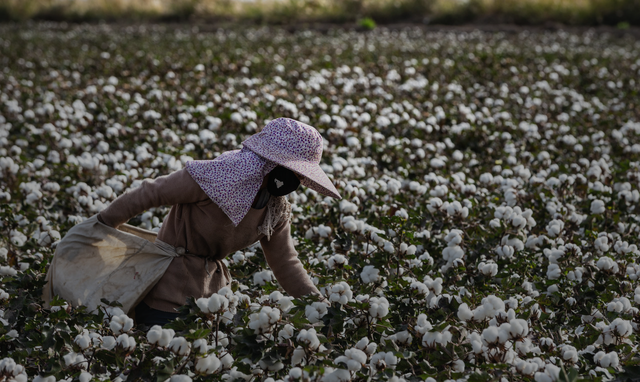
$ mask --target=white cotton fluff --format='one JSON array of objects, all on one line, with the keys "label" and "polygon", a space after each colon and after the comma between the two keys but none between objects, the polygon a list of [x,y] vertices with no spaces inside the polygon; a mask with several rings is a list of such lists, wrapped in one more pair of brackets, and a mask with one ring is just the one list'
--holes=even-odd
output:
[{"label": "white cotton fluff", "polygon": [[366,354],[363,351],[356,348],[352,348],[345,351],[345,355],[337,357],[334,361],[335,364],[345,363],[349,371],[358,371],[366,364],[367,358]]},{"label": "white cotton fluff", "polygon": [[262,286],[266,284],[266,282],[274,281],[274,277],[272,271],[268,270],[258,272],[254,273],[253,278],[253,282],[255,285]]},{"label": "white cotton fluff", "polygon": [[88,349],[91,345],[92,342],[88,332],[84,329],[83,333],[79,334],[75,337],[74,342],[75,343],[83,350],[84,350]]},{"label": "white cotton fluff", "polygon": [[352,380],[351,374],[349,370],[341,369],[337,369],[333,370],[329,368],[325,368],[325,373],[322,377],[321,382],[347,382]]},{"label": "white cotton fluff", "polygon": [[616,298],[614,300],[607,304],[607,311],[611,312],[622,313],[630,313],[632,310],[631,302],[628,298],[624,297]]},{"label": "white cotton fluff", "polygon": [[353,216],[343,216],[341,220],[342,225],[346,232],[360,232],[364,233],[365,229],[366,226],[364,221],[355,219]]},{"label": "white cotton fluff", "polygon": [[603,352],[605,351],[600,351],[595,354],[593,358],[594,362],[602,367],[606,368],[611,367],[615,367],[619,366],[619,359],[618,355],[615,351],[608,353]]},{"label": "white cotton fluff", "polygon": [[327,288],[326,293],[327,296],[330,302],[337,302],[342,305],[348,304],[347,302],[351,301],[353,296],[350,285],[343,281],[335,284]]},{"label": "white cotton fluff", "polygon": [[387,368],[392,368],[396,366],[397,362],[397,357],[391,352],[380,352],[373,355],[369,363],[372,369],[377,371],[381,371]]},{"label": "white cotton fluff", "polygon": [[169,382],[192,382],[192,378],[187,375],[179,374],[171,376]]},{"label": "white cotton fluff", "polygon": [[[35,377],[34,376],[33,382],[56,382],[56,380],[55,376],[50,376],[44,377],[39,375]],[[25,380],[26,382],[26,377]]]},{"label": "white cotton fluff", "polygon": [[340,210],[342,213],[349,214],[356,214],[358,211],[358,206],[355,204],[346,200],[342,200],[339,205]]},{"label": "white cotton fluff", "polygon": [[3,377],[7,377],[7,381],[23,382],[27,382],[27,375],[25,369],[22,365],[18,364],[11,358],[7,358],[0,359],[0,373]]},{"label": "white cotton fluff", "polygon": [[92,380],[93,379],[93,375],[88,372],[84,371],[82,371],[78,378],[79,382],[88,382]]},{"label": "white cotton fluff", "polygon": [[612,274],[618,273],[619,269],[618,265],[612,258],[605,256],[606,257],[602,257],[597,261],[596,265],[601,271],[605,273]]},{"label": "white cotton fluff", "polygon": [[409,288],[413,293],[420,298],[424,298],[425,296],[429,294],[429,290],[427,286],[423,283],[415,280],[413,281],[412,281]]},{"label": "white cotton fluff", "polygon": [[448,331],[448,327],[441,332],[435,331],[429,331],[424,334],[422,340],[422,344],[423,346],[432,348],[439,344],[439,345],[446,346],[450,342],[452,338],[452,334]]},{"label": "white cotton fluff", "polygon": [[564,344],[559,347],[561,352],[562,359],[566,362],[575,363],[578,361],[578,353],[576,348],[572,346],[567,344]]},{"label": "white cotton fluff", "polygon": [[509,321],[510,326],[509,329],[510,339],[519,340],[527,336],[529,332],[529,327],[527,321],[523,319],[513,319]]},{"label": "white cotton fluff", "polygon": [[64,356],[63,355],[63,360],[65,363],[66,367],[75,366],[86,367],[86,360],[84,356],[82,354],[76,353],[72,351]]},{"label": "white cotton fluff", "polygon": [[532,376],[539,370],[539,366],[536,362],[529,360],[517,359],[515,363],[515,365],[517,372],[526,376]]},{"label": "white cotton fluff", "polygon": [[484,262],[480,262],[477,267],[479,272],[486,276],[491,277],[497,275],[498,271],[498,265],[492,261],[487,261],[486,263]]},{"label": "white cotton fluff", "polygon": [[175,334],[174,329],[164,329],[158,325],[153,325],[147,334],[147,339],[151,345],[156,345],[162,347],[168,346],[171,342]]},{"label": "white cotton fluff", "polygon": [[594,241],[594,245],[597,251],[601,253],[603,253],[609,250],[610,248],[608,238],[605,234],[604,236],[600,236]]},{"label": "white cotton fluff", "polygon": [[495,249],[495,253],[502,259],[512,259],[515,252],[515,248],[509,245],[501,245],[503,246],[499,246]]},{"label": "white cotton fluff", "polygon": [[368,355],[372,355],[377,349],[377,344],[374,342],[370,342],[368,338],[364,337],[358,341],[354,347],[363,351]]},{"label": "white cotton fluff", "polygon": [[197,358],[195,368],[197,373],[208,375],[214,373],[220,369],[221,365],[221,361],[213,353],[203,358]]},{"label": "white cotton fluff", "polygon": [[305,315],[311,324],[318,323],[322,321],[322,317],[327,314],[328,309],[327,305],[323,302],[313,302],[312,304],[305,307]]},{"label": "white cotton fluff", "polygon": [[195,354],[204,354],[208,352],[209,347],[207,343],[207,340],[203,338],[202,338],[195,340],[192,345],[193,351],[194,349]]},{"label": "white cotton fluff", "polygon": [[443,206],[443,202],[440,198],[436,197],[430,199],[427,205],[427,209],[432,213],[434,213],[440,210]]},{"label": "white cotton fluff", "polygon": [[558,264],[550,264],[549,263],[548,268],[546,273],[547,279],[551,280],[555,280],[560,278],[562,272]]},{"label": "white cotton fluff", "polygon": [[382,318],[386,316],[389,312],[389,303],[387,299],[383,297],[372,297],[369,301],[370,306],[368,311],[370,316],[376,318]]},{"label": "white cotton fluff", "polygon": [[[221,294],[215,293],[208,298],[209,299],[204,298],[198,299],[196,302],[202,311],[206,313],[219,314],[225,312],[229,307],[229,299]],[[206,303],[206,310],[202,309],[202,305],[203,305],[205,301],[200,300],[207,300]]]},{"label": "white cotton fluff", "polygon": [[550,221],[546,227],[546,229],[548,236],[554,238],[560,235],[562,232],[564,228],[564,222],[560,220],[555,219],[551,221]]},{"label": "white cotton fluff", "polygon": [[27,242],[28,238],[21,232],[14,229],[10,233],[10,242],[14,245],[18,247],[22,247]]},{"label": "white cotton fluff", "polygon": [[317,336],[316,330],[312,328],[308,330],[304,329],[301,330],[296,339],[303,347],[314,351],[317,350],[320,345],[320,342]]},{"label": "white cotton fluff", "polygon": [[183,337],[174,337],[170,342],[168,348],[170,351],[179,356],[188,356],[191,351],[191,343]]},{"label": "white cotton fluff", "polygon": [[267,333],[271,330],[271,326],[278,322],[281,317],[281,313],[279,309],[266,306],[263,306],[259,313],[252,313],[249,317],[250,323],[249,321],[248,328],[253,329],[255,334],[262,334]]},{"label": "white cotton fluff", "polygon": [[279,303],[277,304],[281,307],[279,308],[282,312],[286,313],[294,307],[293,301],[293,297],[287,297],[278,291],[273,291],[269,296],[270,301],[274,303]]},{"label": "white cotton fluff", "polygon": [[472,319],[474,315],[473,311],[470,310],[467,303],[461,303],[458,308],[457,317],[462,321],[468,321]]},{"label": "white cotton fluff", "polygon": [[302,365],[305,360],[306,354],[306,353],[303,347],[299,346],[293,351],[291,358],[291,365],[294,366],[298,365]]},{"label": "white cotton fluff", "polygon": [[117,341],[115,337],[111,336],[105,336],[102,338],[102,342],[101,346],[102,348],[107,350],[111,350],[117,345]]},{"label": "white cotton fluff", "polygon": [[339,254],[334,254],[328,259],[327,264],[327,268],[330,269],[334,270],[340,268],[341,268],[348,263],[348,262],[347,258],[343,255]]},{"label": "white cotton fluff", "polygon": [[122,334],[120,335],[119,335],[116,342],[117,342],[117,346],[118,346],[124,350],[128,351],[132,351],[134,350],[136,346],[136,342],[134,337],[132,337],[127,334]]},{"label": "white cotton fluff", "polygon": [[560,372],[560,368],[559,367],[549,363],[547,363],[544,368],[544,372],[536,372],[533,379],[537,382],[553,382],[558,380]]},{"label": "white cotton fluff", "polygon": [[409,218],[408,212],[403,208],[399,208],[395,213],[394,216],[399,217],[406,220]]},{"label": "white cotton fluff", "polygon": [[364,283],[371,283],[379,281],[380,278],[379,273],[380,271],[375,266],[371,265],[366,265],[363,269],[360,275],[361,279]]},{"label": "white cotton fluff", "polygon": [[424,314],[419,314],[416,324],[414,328],[416,332],[422,335],[423,335],[429,331],[431,331],[433,327],[431,323],[428,320],[426,315]]},{"label": "white cotton fluff", "polygon": [[475,321],[481,321],[492,318],[499,312],[504,312],[505,306],[504,301],[494,295],[490,295],[482,299],[481,305],[476,308],[473,312]]},{"label": "white cotton fluff", "polygon": [[469,213],[469,211],[468,207],[464,206],[458,201],[453,201],[453,202],[446,204],[445,210],[449,216],[456,217],[464,218],[468,217]]},{"label": "white cotton fluff", "polygon": [[110,322],[110,327],[116,336],[117,335],[128,332],[132,329],[134,322],[131,318],[124,314],[121,315],[113,316]]},{"label": "white cotton fluff", "polygon": [[597,199],[592,201],[590,208],[591,213],[596,215],[603,214],[605,211],[605,203],[601,200]]}]

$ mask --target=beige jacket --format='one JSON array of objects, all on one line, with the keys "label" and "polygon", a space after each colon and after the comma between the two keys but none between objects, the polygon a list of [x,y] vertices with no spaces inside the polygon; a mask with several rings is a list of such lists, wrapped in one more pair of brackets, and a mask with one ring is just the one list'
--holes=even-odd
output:
[{"label": "beige jacket", "polygon": [[267,261],[277,280],[286,292],[295,298],[312,293],[320,295],[297,256],[291,237],[288,217],[278,222],[269,238],[258,230],[265,218],[269,207],[259,210],[252,208],[236,228],[224,213],[202,190],[185,169],[170,175],[144,181],[141,186],[120,196],[99,214],[99,219],[108,226],[117,227],[149,208],[167,205],[173,206],[158,233],[158,239],[177,248],[185,248],[185,255],[175,258],[163,276],[143,301],[152,308],[169,312],[186,303],[187,297],[207,297],[230,283],[231,277],[221,260],[230,254],[247,247],[259,240]]}]

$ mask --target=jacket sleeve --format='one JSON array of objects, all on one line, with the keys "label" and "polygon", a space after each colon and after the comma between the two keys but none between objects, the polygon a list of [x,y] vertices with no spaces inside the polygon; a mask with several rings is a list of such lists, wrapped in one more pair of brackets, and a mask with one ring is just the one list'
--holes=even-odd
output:
[{"label": "jacket sleeve", "polygon": [[117,227],[126,222],[137,215],[150,208],[168,205],[172,205],[192,203],[198,202],[207,198],[207,196],[193,179],[184,168],[169,175],[163,176],[153,179],[145,179],[140,186],[121,195],[115,200],[105,209],[99,213],[98,218],[100,221],[112,227]]},{"label": "jacket sleeve", "polygon": [[321,295],[311,280],[298,257],[298,254],[294,247],[290,232],[290,224],[288,218],[278,225],[271,236],[270,241],[265,237],[261,239],[261,245],[268,264],[278,282],[288,294],[296,298],[309,294]]}]

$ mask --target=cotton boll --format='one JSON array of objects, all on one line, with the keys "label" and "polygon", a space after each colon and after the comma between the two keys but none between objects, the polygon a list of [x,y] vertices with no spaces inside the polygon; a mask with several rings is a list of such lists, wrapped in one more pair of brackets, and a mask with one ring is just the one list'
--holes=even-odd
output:
[{"label": "cotton boll", "polygon": [[194,341],[192,346],[196,354],[203,354],[207,353],[208,349],[207,339],[202,338]]},{"label": "cotton boll", "polygon": [[593,359],[596,364],[601,366],[605,368],[612,367],[617,367],[619,364],[619,359],[618,354],[614,351],[615,352],[605,353],[604,351],[600,351],[594,355]]},{"label": "cotton boll", "polygon": [[334,270],[340,268],[341,268],[348,263],[348,262],[347,258],[343,255],[339,254],[335,254],[330,257],[327,262],[327,267],[330,269]]},{"label": "cotton boll", "polygon": [[370,364],[371,368],[376,371],[382,371],[388,368],[388,367],[392,368],[396,366],[397,362],[397,357],[391,352],[380,352],[375,354],[371,357]]},{"label": "cotton boll", "polygon": [[174,337],[169,344],[169,350],[175,354],[179,356],[188,356],[191,351],[191,344],[183,337]]},{"label": "cotton boll", "polygon": [[432,330],[432,324],[427,320],[427,316],[424,314],[420,314],[417,319],[417,324],[416,322],[415,328],[416,332],[421,334],[422,335]]},{"label": "cotton boll", "polygon": [[87,333],[86,331],[82,333],[77,335],[74,340],[74,344],[75,343],[83,350],[85,350],[90,347],[92,342],[88,332]]},{"label": "cotton boll", "polygon": [[601,271],[605,273],[612,274],[618,273],[619,270],[618,265],[614,260],[609,257],[602,257],[597,261],[596,265]]},{"label": "cotton boll", "polygon": [[313,302],[312,304],[305,307],[305,315],[311,324],[317,323],[322,321],[322,317],[327,314],[328,308],[326,303],[320,302]]},{"label": "cotton boll", "polygon": [[477,267],[479,272],[486,276],[491,277],[497,275],[498,271],[498,265],[491,261],[487,261],[489,262],[480,262]]},{"label": "cotton boll", "polygon": [[328,297],[330,302],[337,302],[342,305],[344,305],[352,299],[352,294],[351,287],[345,282],[340,282],[333,285],[328,288],[326,293]]},{"label": "cotton boll", "polygon": [[266,284],[266,282],[273,281],[274,277],[272,271],[268,270],[258,272],[254,273],[253,278],[253,283],[257,285],[261,286]]},{"label": "cotton boll", "polygon": [[608,244],[608,240],[607,236],[600,236],[595,240],[594,245],[596,249],[597,250],[601,253],[607,252],[610,248],[610,245]]},{"label": "cotton boll", "polygon": [[547,232],[547,233],[551,238],[556,237],[560,235],[564,228],[564,222],[555,219],[550,222],[549,223],[546,228]]},{"label": "cotton boll", "polygon": [[370,316],[374,318],[382,318],[386,316],[389,312],[389,303],[387,299],[383,297],[372,297],[369,301],[370,306],[368,311]]},{"label": "cotton boll", "polygon": [[114,316],[111,318],[110,325],[111,330],[113,331],[116,336],[122,333],[125,333],[131,330],[134,324],[133,319],[123,314],[123,315]]},{"label": "cotton boll", "polygon": [[120,335],[119,335],[116,342],[117,342],[117,346],[118,346],[127,351],[132,351],[134,350],[136,346],[136,342],[134,338],[126,334],[122,334]]},{"label": "cotton boll", "polygon": [[361,279],[364,283],[371,283],[379,281],[380,278],[379,273],[380,271],[372,265],[368,265],[363,268],[363,269],[360,275]]},{"label": "cotton boll", "polygon": [[248,325],[249,328],[254,330],[255,334],[262,334],[270,332],[271,326],[278,322],[281,317],[281,313],[279,309],[266,306],[263,306],[260,311],[261,312],[251,314],[249,317],[250,321]]},{"label": "cotton boll", "polygon": [[101,347],[104,349],[109,350],[113,349],[117,344],[117,341],[115,337],[111,336],[104,336],[102,339],[102,343]]},{"label": "cotton boll", "polygon": [[197,358],[195,368],[198,373],[206,375],[212,374],[219,370],[221,366],[221,362],[213,353],[203,358]]},{"label": "cotton boll", "polygon": [[555,280],[560,278],[562,272],[558,264],[549,264],[546,275],[549,280]]},{"label": "cotton boll", "polygon": [[529,327],[527,321],[522,319],[514,319],[509,321],[510,327],[509,331],[510,335],[510,339],[518,340],[523,338],[527,336],[529,332]]},{"label": "cotton boll", "polygon": [[362,351],[356,348],[346,349],[344,356],[337,357],[334,361],[335,364],[345,363],[349,371],[359,371],[366,362],[367,358],[366,354]]},{"label": "cotton boll", "polygon": [[175,334],[174,329],[164,329],[158,325],[153,325],[147,334],[147,339],[151,345],[156,345],[162,347],[168,346],[171,342]]},{"label": "cotton boll", "polygon": [[596,215],[603,214],[605,211],[605,205],[603,201],[601,200],[593,200],[591,204],[591,213]]},{"label": "cotton boll", "polygon": [[213,314],[218,314],[222,313],[228,309],[229,305],[229,301],[226,297],[219,294],[214,294],[209,298],[207,307],[209,312]]},{"label": "cotton boll", "polygon": [[462,321],[468,321],[472,319],[473,317],[473,313],[469,308],[467,303],[462,303],[458,308],[457,317]]},{"label": "cotton boll", "polygon": [[81,354],[71,352],[62,357],[65,364],[67,367],[74,366],[86,367],[87,362],[84,356]]},{"label": "cotton boll", "polygon": [[325,373],[322,377],[321,382],[347,382],[352,380],[350,371],[344,369],[328,370],[325,367]]},{"label": "cotton boll", "polygon": [[561,345],[560,351],[561,349],[562,358],[565,362],[576,363],[578,360],[578,353],[576,348],[570,345]]},{"label": "cotton boll", "polygon": [[317,336],[316,330],[312,328],[308,330],[302,329],[297,337],[297,341],[304,347],[314,351],[317,350],[320,345],[320,342]]},{"label": "cotton boll", "polygon": [[188,375],[178,374],[177,374],[172,376],[171,377],[169,381],[170,382],[192,382],[192,380]]}]

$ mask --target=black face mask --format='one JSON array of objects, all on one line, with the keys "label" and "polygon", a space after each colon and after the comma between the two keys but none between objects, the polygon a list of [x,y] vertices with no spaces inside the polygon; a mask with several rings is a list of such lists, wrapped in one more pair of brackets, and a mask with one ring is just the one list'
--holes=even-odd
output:
[{"label": "black face mask", "polygon": [[296,190],[300,186],[300,181],[294,172],[286,168],[278,166],[270,172],[267,187],[269,194],[276,196],[284,196]]}]

